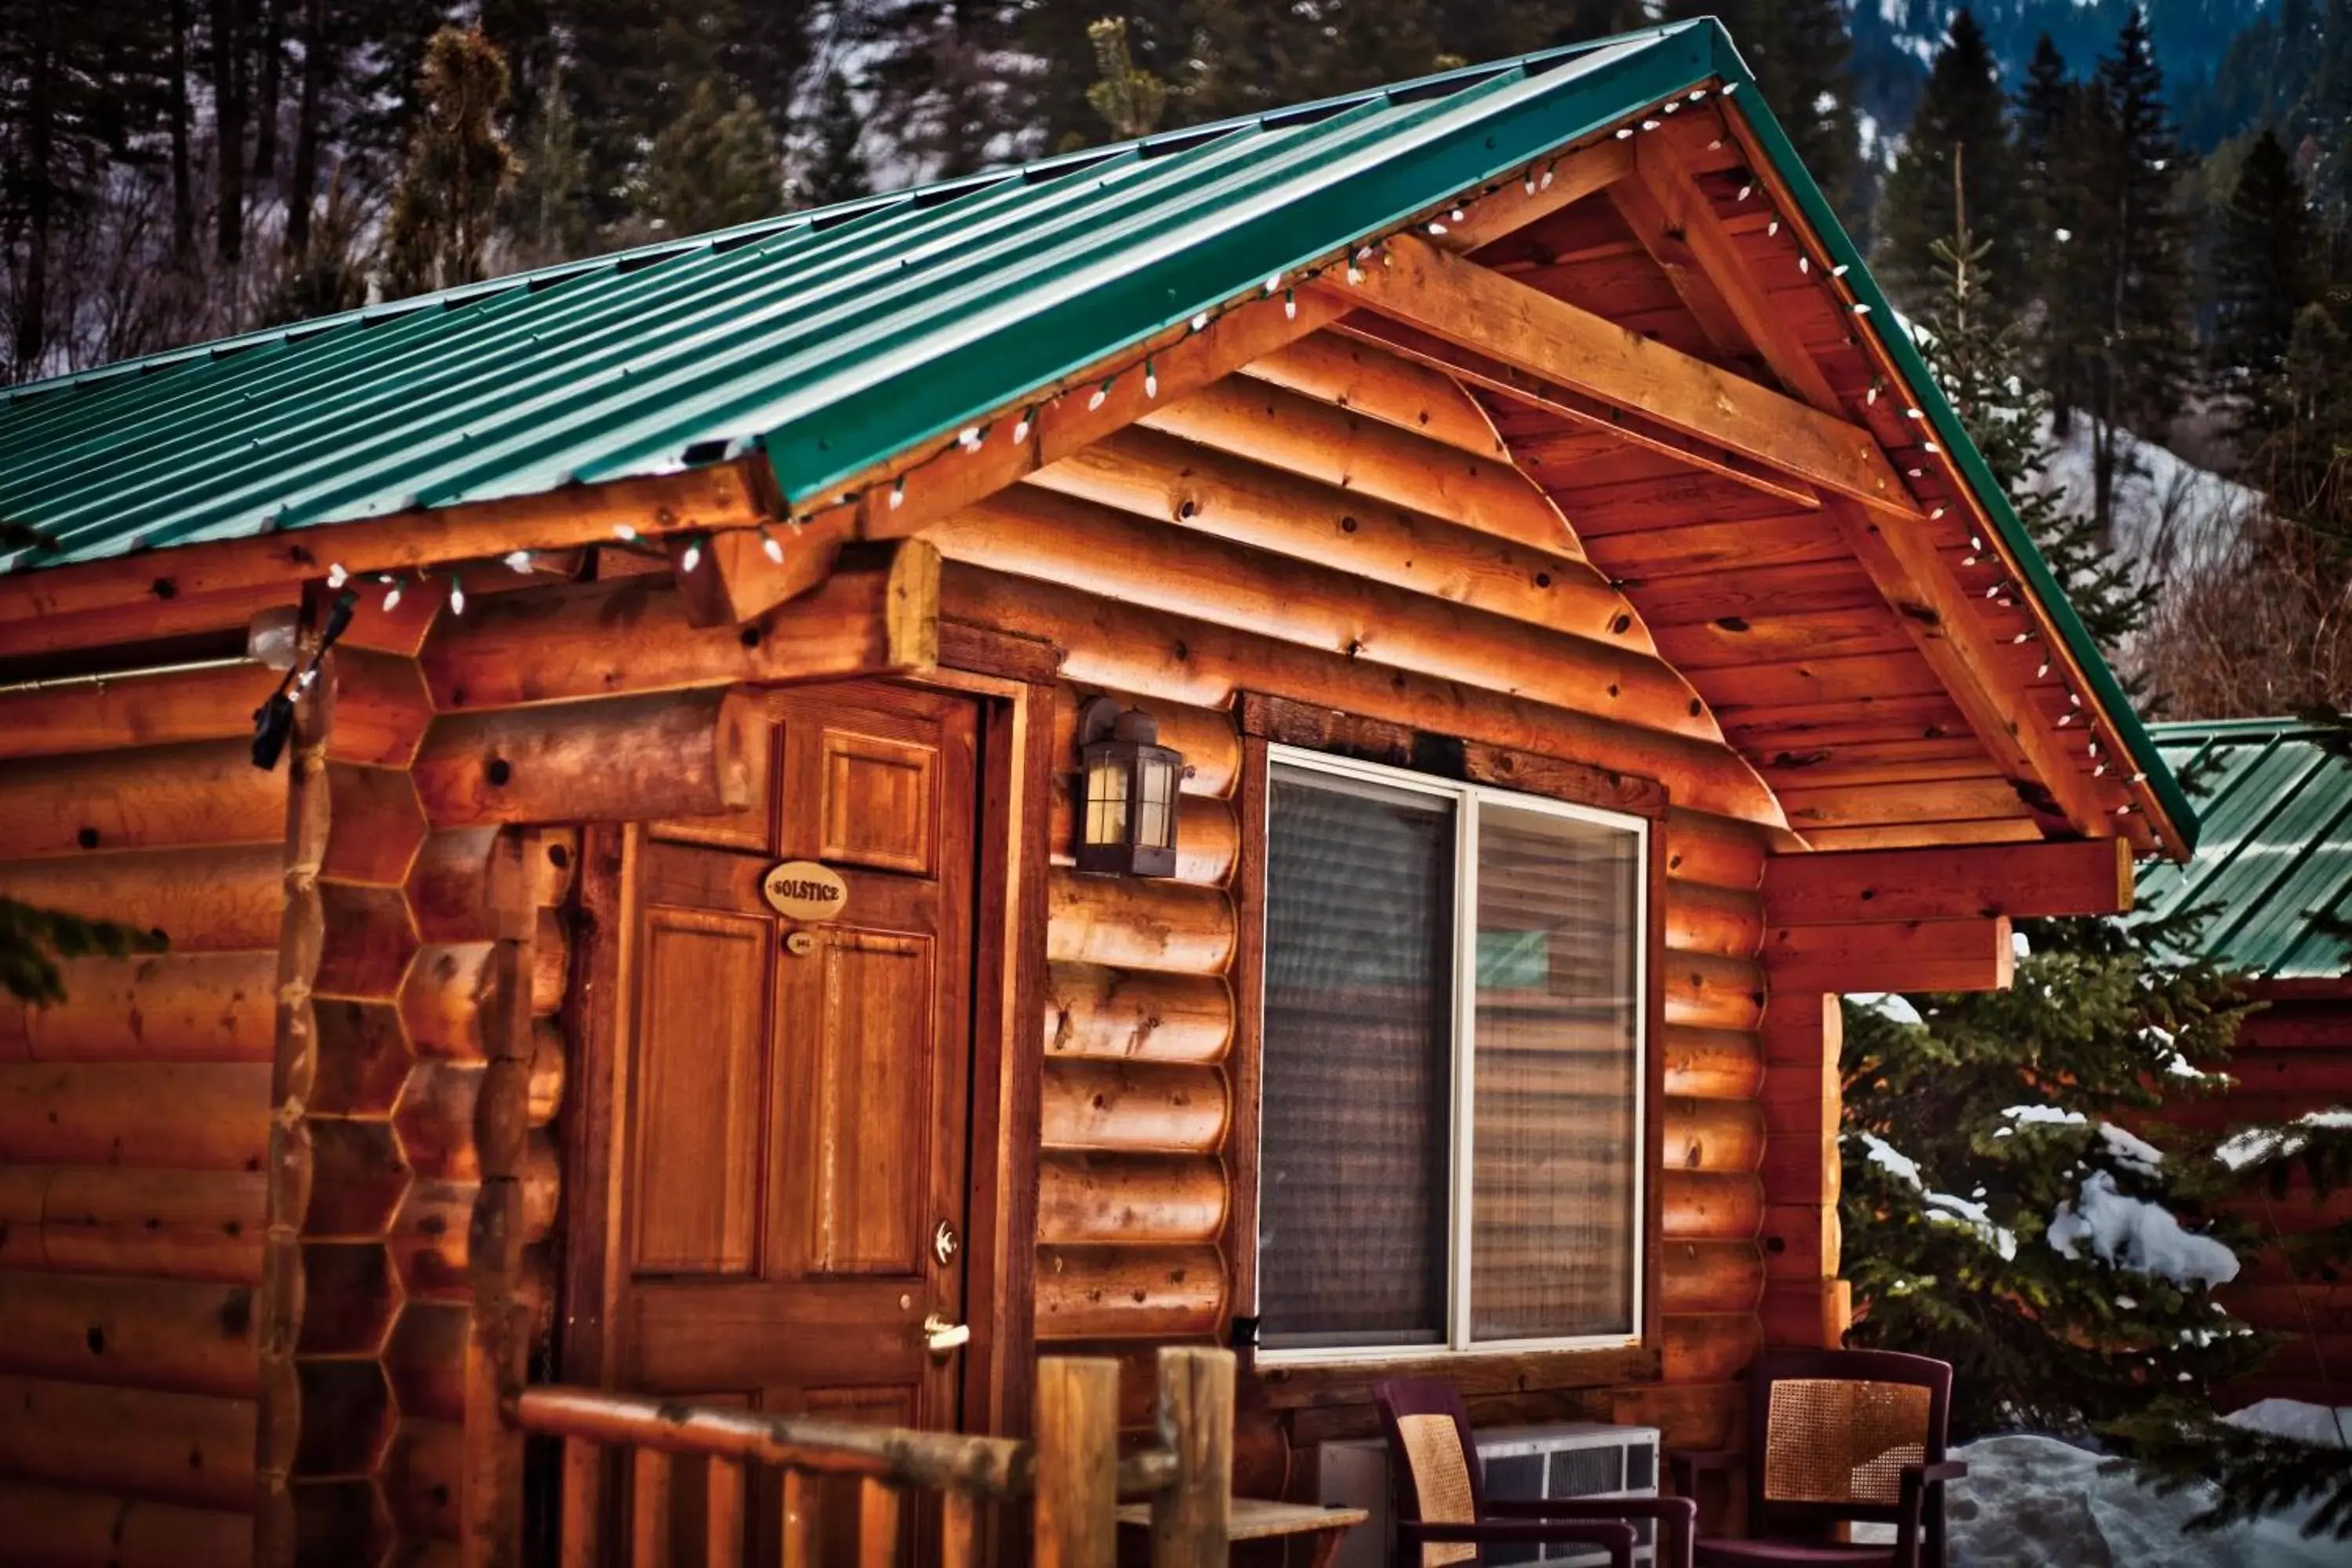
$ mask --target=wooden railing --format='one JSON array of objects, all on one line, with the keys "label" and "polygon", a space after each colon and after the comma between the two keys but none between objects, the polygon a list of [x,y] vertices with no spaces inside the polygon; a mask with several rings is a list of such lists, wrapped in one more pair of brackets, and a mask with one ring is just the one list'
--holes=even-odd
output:
[{"label": "wooden railing", "polygon": [[[773,1467],[783,1476],[779,1535],[783,1568],[818,1568],[816,1486],[828,1478],[853,1478],[857,1485],[856,1568],[895,1568],[907,1517],[929,1505],[919,1494],[938,1493],[937,1557],[941,1568],[967,1568],[981,1561],[984,1505],[1028,1506],[1029,1561],[1037,1568],[1109,1568],[1115,1559],[1116,1510],[1120,1494],[1150,1497],[1152,1568],[1209,1568],[1224,1563],[1233,1436],[1234,1362],[1230,1352],[1173,1347],[1160,1351],[1156,1441],[1121,1459],[1118,1443],[1118,1363],[1106,1359],[1045,1358],[1038,1363],[1033,1436],[1027,1440],[867,1426],[815,1417],[785,1416],[557,1385],[526,1388],[506,1411],[514,1427],[562,1439],[562,1563],[571,1568],[625,1561],[632,1568],[671,1568],[673,1461],[681,1455],[706,1458],[703,1542],[710,1568],[740,1568],[745,1561],[751,1468]],[[608,1448],[626,1454],[626,1554],[606,1550],[602,1478]]]}]

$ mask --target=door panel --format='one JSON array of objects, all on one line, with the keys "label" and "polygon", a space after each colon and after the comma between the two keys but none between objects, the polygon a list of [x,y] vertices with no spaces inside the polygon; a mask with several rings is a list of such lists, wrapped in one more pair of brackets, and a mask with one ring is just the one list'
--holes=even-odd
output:
[{"label": "door panel", "polygon": [[[628,1247],[614,1314],[616,1384],[631,1391],[745,1402],[756,1408],[948,1428],[959,1424],[960,1352],[933,1357],[922,1333],[926,1318],[963,1322],[977,714],[967,700],[861,682],[770,693],[766,800],[731,817],[655,825],[641,837],[634,867],[637,990],[627,1107],[615,1130]],[[776,915],[760,893],[763,874],[776,859],[821,859],[842,876],[849,894],[836,921],[808,923]]]},{"label": "door panel", "polygon": [[[671,908],[652,908],[644,919],[644,984],[635,1076],[640,1131],[632,1168],[639,1202],[635,1217],[631,1266],[641,1274],[741,1274],[753,1268],[759,1226],[757,1152],[761,1144],[761,1105],[738,1088],[762,1080],[768,1051],[766,994],[772,942],[765,921],[742,916]],[[709,1005],[690,1012],[667,1004],[672,997],[707,997]]]}]

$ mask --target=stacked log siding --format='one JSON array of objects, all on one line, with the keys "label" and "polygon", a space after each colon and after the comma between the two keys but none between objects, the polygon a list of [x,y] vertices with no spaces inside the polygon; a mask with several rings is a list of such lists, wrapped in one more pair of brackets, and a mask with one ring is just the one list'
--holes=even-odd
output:
[{"label": "stacked log siding", "polygon": [[47,1008],[0,1002],[0,1561],[209,1564],[252,1561],[259,1403],[257,1297],[261,1287],[288,775],[259,773],[246,757],[251,712],[278,679],[257,664],[243,663],[0,697],[0,895],[162,932],[167,952],[64,961],[65,1000]]}]

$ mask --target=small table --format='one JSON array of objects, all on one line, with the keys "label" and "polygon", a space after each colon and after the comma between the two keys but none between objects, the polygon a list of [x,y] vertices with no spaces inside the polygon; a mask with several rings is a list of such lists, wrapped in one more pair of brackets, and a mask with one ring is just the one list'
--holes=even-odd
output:
[{"label": "small table", "polygon": [[[1295,1537],[1312,1537],[1311,1568],[1328,1568],[1347,1531],[1369,1519],[1367,1510],[1240,1497],[1231,1498],[1227,1538],[1233,1543],[1281,1540]],[[1116,1513],[1121,1527],[1149,1531],[1150,1521],[1150,1504],[1140,1503],[1120,1506]]]}]

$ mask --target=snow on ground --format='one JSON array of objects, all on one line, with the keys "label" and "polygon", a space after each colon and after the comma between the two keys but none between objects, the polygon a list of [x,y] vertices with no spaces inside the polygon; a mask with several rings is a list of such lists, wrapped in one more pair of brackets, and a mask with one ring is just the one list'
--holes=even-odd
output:
[{"label": "snow on ground", "polygon": [[2352,1448],[2352,1407],[2333,1408],[2284,1398],[2261,1400],[2221,1418],[2230,1425],[2319,1446]]},{"label": "snow on ground", "polygon": [[2103,1474],[2104,1458],[2057,1439],[2020,1434],[1985,1439],[1955,1448],[1952,1456],[1970,1465],[1969,1478],[1948,1488],[1948,1568],[2352,1568],[2352,1542],[2303,1539],[2296,1531],[2301,1519],[2278,1517],[2202,1534],[2188,1534],[2186,1522],[2207,1508],[2210,1499],[2198,1488],[2164,1497],[2137,1484],[2131,1473]]},{"label": "snow on ground", "polygon": [[2045,1233],[2050,1247],[2070,1259],[2079,1257],[2078,1247],[2086,1241],[2100,1260],[2116,1268],[2160,1276],[2184,1287],[2193,1279],[2210,1285],[2227,1282],[2237,1275],[2240,1263],[2229,1247],[2212,1238],[2187,1233],[2170,1212],[2160,1205],[2119,1193],[2110,1173],[2095,1170],[2084,1177],[2077,1197],[2061,1204]]}]

